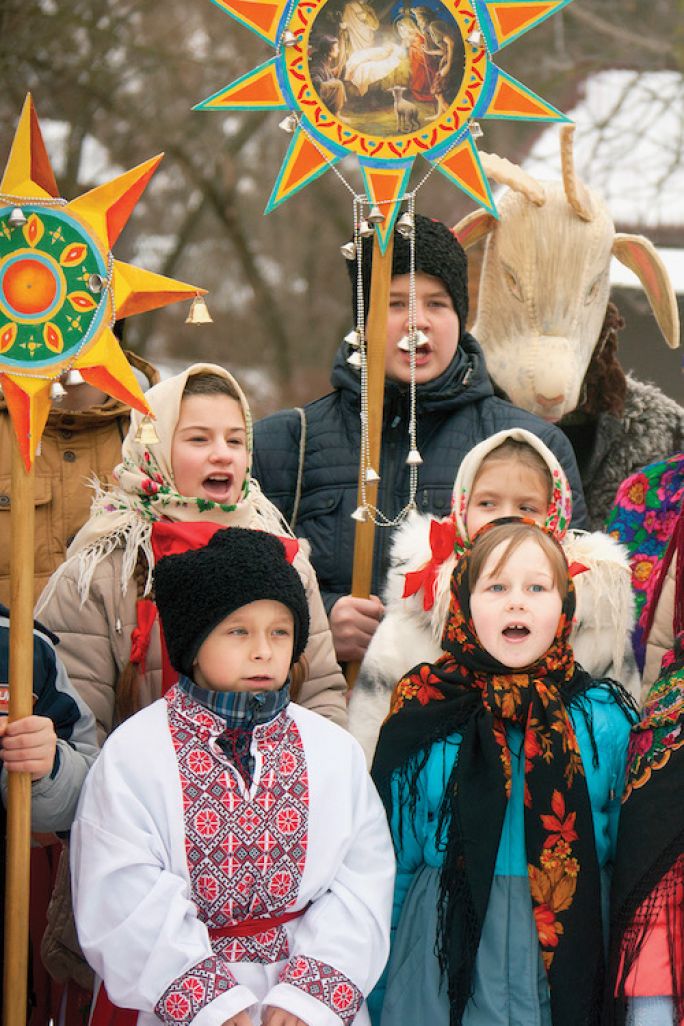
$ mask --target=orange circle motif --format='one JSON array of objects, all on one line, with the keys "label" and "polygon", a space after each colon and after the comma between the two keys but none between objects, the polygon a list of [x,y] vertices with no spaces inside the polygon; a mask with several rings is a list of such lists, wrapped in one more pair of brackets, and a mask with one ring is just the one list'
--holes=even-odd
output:
[{"label": "orange circle motif", "polygon": [[37,260],[28,258],[17,261],[8,268],[3,279],[3,292],[8,303],[18,314],[31,315],[47,309],[54,300],[57,292],[57,282],[49,268]]}]

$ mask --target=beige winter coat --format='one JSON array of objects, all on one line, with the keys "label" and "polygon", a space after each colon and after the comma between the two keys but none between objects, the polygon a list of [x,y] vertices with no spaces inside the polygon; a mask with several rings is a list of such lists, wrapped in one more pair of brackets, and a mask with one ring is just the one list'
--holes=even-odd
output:
[{"label": "beige winter coat", "polygon": [[[132,631],[136,626],[136,589],[134,581],[130,581],[124,596],[121,589],[122,549],[98,563],[87,600],[81,606],[77,588],[78,559],[71,560],[46,607],[39,604],[40,620],[61,637],[59,652],[71,680],[96,717],[100,743],[117,724],[115,713],[115,687],[120,674],[129,661]],[[335,659],[332,638],[313,568],[301,550],[293,561],[306,589],[311,619],[310,638],[304,654],[308,667],[308,675],[302,686],[298,700],[300,704],[346,728],[346,683]],[[145,672],[139,686],[140,707],[145,707],[161,696],[162,668],[158,620],[154,626],[145,663]],[[198,596],[191,601],[202,601]]]},{"label": "beige winter coat", "polygon": [[674,613],[675,585],[677,558],[676,553],[670,563],[667,575],[663,583],[646,646],[644,670],[642,678],[642,702],[646,697],[649,689],[660,674],[661,661],[666,652],[673,648],[674,640]]},{"label": "beige winter coat", "polygon": [[[88,519],[93,493],[88,481],[94,474],[104,485],[111,482],[113,469],[121,458],[121,446],[129,427],[130,407],[108,396],[104,402],[82,411],[61,410],[58,405],[52,406],[41,440],[41,451],[35,462],[35,535],[34,598],[41,594],[51,575],[64,561],[68,546],[76,533]],[[11,458],[13,429],[5,401],[0,398],[0,602],[9,605],[9,589],[11,487]],[[126,353],[129,362],[153,384],[160,378],[154,367],[133,353]]]}]

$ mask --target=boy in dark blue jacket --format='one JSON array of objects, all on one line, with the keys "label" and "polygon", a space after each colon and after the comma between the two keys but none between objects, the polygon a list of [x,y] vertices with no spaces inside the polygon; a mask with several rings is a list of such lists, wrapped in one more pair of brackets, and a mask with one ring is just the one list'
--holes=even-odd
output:
[{"label": "boy in dark blue jacket", "polygon": [[[348,361],[353,350],[345,339],[338,350],[331,376],[333,391],[299,411],[280,411],[255,424],[253,474],[267,495],[292,522],[299,493],[295,532],[308,540],[339,661],[361,661],[384,611],[379,595],[387,570],[392,531],[376,531],[371,599],[360,599],[350,595],[355,523],[351,516],[357,505],[360,434],[361,381],[359,369]],[[422,333],[415,360],[417,446],[421,457],[416,498],[417,511],[441,517],[449,513],[453,481],[464,455],[475,445],[502,429],[517,427],[532,431],[550,448],[563,467],[573,490],[573,528],[589,527],[579,474],[570,443],[558,427],[516,407],[494,392],[479,343],[465,330],[468,312],[467,260],[460,243],[445,224],[417,215],[415,229],[415,327]],[[410,358],[405,339],[409,330],[411,252],[409,241],[395,231],[387,333],[381,455],[379,467],[378,507],[392,521],[409,501]],[[363,290],[366,315],[369,308],[372,238],[363,239]],[[355,287],[357,263],[347,264]]]}]

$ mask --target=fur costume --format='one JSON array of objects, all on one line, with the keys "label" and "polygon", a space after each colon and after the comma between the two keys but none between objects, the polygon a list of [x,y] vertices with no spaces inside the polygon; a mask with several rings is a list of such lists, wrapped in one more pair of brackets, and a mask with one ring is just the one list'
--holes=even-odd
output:
[{"label": "fur costume", "polygon": [[492,379],[515,405],[560,424],[572,442],[580,470],[592,529],[602,526],[620,481],[639,467],[681,449],[684,409],[654,386],[625,376],[616,356],[617,330],[623,322],[609,302],[609,266],[613,255],[638,275],[666,343],[672,348],[679,346],[679,320],[676,296],[665,267],[653,245],[644,237],[616,232],[610,213],[598,194],[588,189],[575,175],[572,154],[572,127],[562,129],[563,182],[540,182],[495,155],[483,155],[489,177],[510,187],[499,203],[499,221],[483,210],[469,214],[454,229],[466,250],[487,236],[481,275],[477,317],[472,329],[483,348]]},{"label": "fur costume", "polygon": [[[397,681],[417,662],[434,662],[442,654],[441,639],[448,612],[451,577],[459,555],[452,550],[436,571],[433,608],[425,610],[423,589],[404,599],[405,576],[426,566],[431,558],[430,530],[434,518],[416,513],[393,536],[389,571],[384,591],[385,615],[367,650],[349,704],[349,728],[371,760],[380,727],[388,713],[392,691]],[[571,642],[578,662],[593,678],[614,677],[624,683],[633,695],[638,696],[640,687],[629,639],[634,617],[629,561],[623,547],[603,532],[565,531],[565,517],[561,518],[555,534],[560,538],[569,564],[578,563],[589,570],[575,575],[577,607]],[[454,486],[454,514],[437,522],[444,525],[454,518],[458,537],[467,539],[464,518],[468,490],[483,457],[507,437],[525,438],[529,434],[519,429],[502,433],[475,447],[461,465]],[[554,479],[562,471],[551,453],[546,449],[545,458]],[[559,502],[566,510],[570,492],[566,482]],[[541,454],[545,448],[536,438],[534,448]]]},{"label": "fur costume", "polygon": [[684,449],[684,408],[668,397],[654,385],[626,374],[626,391],[623,410],[618,416],[602,411],[595,420],[595,430],[593,443],[584,454],[578,448],[574,435],[575,428],[564,421],[560,425],[569,437],[577,456],[592,529],[602,529],[621,482],[640,468],[658,459],[667,457]]}]

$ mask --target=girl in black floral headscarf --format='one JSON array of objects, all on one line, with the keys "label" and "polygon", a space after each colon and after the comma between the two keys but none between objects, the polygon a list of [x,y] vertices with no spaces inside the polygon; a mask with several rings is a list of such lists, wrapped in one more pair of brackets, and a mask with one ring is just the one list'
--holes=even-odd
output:
[{"label": "girl in black floral headscarf", "polygon": [[382,730],[372,773],[388,808],[398,858],[393,947],[384,994],[375,995],[376,1022],[384,1026],[424,1023],[437,1026],[582,1026],[599,1022],[603,979],[603,874],[612,859],[630,724],[629,700],[615,682],[592,680],[575,662],[568,640],[574,611],[574,589],[561,548],[546,530],[517,518],[486,525],[454,571],[449,616],[443,638],[444,655],[434,664],[420,664],[396,686],[391,715]]}]

